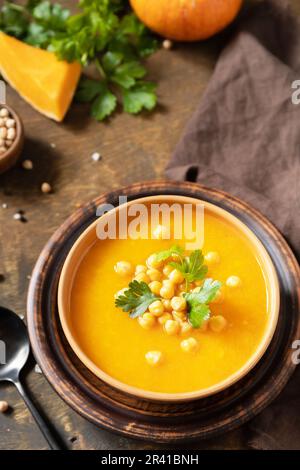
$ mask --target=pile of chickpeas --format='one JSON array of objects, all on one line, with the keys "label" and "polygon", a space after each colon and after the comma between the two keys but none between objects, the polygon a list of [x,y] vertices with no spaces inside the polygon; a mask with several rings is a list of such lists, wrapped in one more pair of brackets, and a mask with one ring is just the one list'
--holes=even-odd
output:
[{"label": "pile of chickpeas", "polygon": [[6,152],[12,145],[16,137],[16,121],[12,117],[6,107],[2,107],[0,110],[0,156]]},{"label": "pile of chickpeas", "polygon": [[[158,325],[162,326],[164,332],[168,335],[176,335],[187,336],[193,329],[188,320],[188,306],[183,294],[187,292],[185,279],[182,273],[169,264],[171,259],[163,262],[157,260],[156,254],[151,254],[147,260],[145,265],[142,264],[135,267],[128,261],[118,261],[114,267],[115,272],[121,276],[133,276],[133,280],[140,282],[145,282],[153,293],[161,298],[150,304],[147,311],[143,315],[139,316],[137,320],[141,327],[145,329],[150,329]],[[205,331],[208,327],[214,332],[219,333],[226,327],[227,321],[222,315],[214,315],[200,327],[201,331]],[[189,353],[193,353],[197,351],[198,347],[198,342],[194,337],[189,337],[182,340],[180,344],[182,351]],[[162,361],[162,353],[159,351],[149,351],[145,356],[147,362],[151,365],[155,366]],[[220,258],[217,252],[209,252],[205,257],[206,264],[211,265],[220,262]],[[237,287],[241,280],[236,276],[232,276],[226,280],[226,285],[233,287]],[[189,285],[189,292],[197,292],[202,284],[202,281],[197,281]],[[223,298],[223,293],[221,289],[213,302],[220,303]],[[115,294],[116,298],[123,294],[127,288],[125,288]],[[176,255],[173,256],[171,261],[176,260]]]}]

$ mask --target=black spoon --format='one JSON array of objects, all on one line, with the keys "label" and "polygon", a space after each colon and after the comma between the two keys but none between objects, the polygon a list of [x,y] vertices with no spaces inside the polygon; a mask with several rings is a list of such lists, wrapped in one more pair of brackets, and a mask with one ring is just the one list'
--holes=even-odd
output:
[{"label": "black spoon", "polygon": [[51,449],[56,450],[62,449],[61,447],[47,424],[38,411],[26,392],[20,380],[20,372],[27,361],[30,350],[30,345],[26,327],[24,323],[17,314],[3,307],[0,307],[0,338],[1,342],[0,357],[0,381],[8,381],[14,383],[47,441]]}]

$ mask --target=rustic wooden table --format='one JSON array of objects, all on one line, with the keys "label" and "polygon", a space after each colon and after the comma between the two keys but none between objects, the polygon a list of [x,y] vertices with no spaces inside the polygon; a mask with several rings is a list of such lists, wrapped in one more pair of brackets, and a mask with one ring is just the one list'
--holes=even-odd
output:
[{"label": "rustic wooden table", "polygon": [[[53,122],[36,112],[13,91],[8,88],[8,103],[18,111],[24,120],[26,137],[23,159],[32,159],[34,166],[33,171],[27,171],[19,166],[0,177],[0,272],[5,278],[0,284],[1,305],[11,308],[19,314],[25,314],[27,289],[31,271],[42,247],[53,232],[72,212],[78,204],[86,202],[105,191],[142,180],[150,180],[162,177],[165,166],[185,125],[200,99],[210,78],[224,39],[222,36],[209,41],[192,45],[178,45],[171,51],[161,50],[149,60],[150,77],[159,83],[159,106],[154,114],[135,117],[118,113],[106,124],[93,122],[84,106],[73,104],[63,124]],[[43,376],[34,371],[33,366],[26,375],[26,382],[30,392],[70,449],[150,449],[161,448],[148,443],[125,439],[97,428],[72,411],[56,394]],[[0,400],[8,400],[12,411],[0,417],[0,449],[46,449],[47,445],[14,387],[10,385],[0,385]],[[242,428],[221,437],[189,445],[189,449],[244,449],[250,447],[251,423]],[[40,186],[45,180],[53,186],[54,194],[46,195],[41,193]],[[12,215],[19,210],[24,210],[27,224],[14,220]],[[93,162],[90,155],[95,151],[100,152],[103,158],[100,162]],[[300,16],[300,0],[292,0],[292,5],[296,13]],[[75,1],[63,2],[71,6]]]}]

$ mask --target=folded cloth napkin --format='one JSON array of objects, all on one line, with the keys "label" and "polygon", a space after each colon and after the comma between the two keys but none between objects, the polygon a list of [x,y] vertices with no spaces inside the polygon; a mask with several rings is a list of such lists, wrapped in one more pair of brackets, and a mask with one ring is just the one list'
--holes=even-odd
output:
[{"label": "folded cloth napkin", "polygon": [[[257,4],[242,17],[232,38],[219,57],[213,76],[197,109],[187,126],[166,170],[167,177],[176,180],[194,181],[224,190],[245,200],[266,215],[284,235],[300,260],[300,105],[292,104],[292,82],[300,79],[300,26],[291,13],[287,2],[283,0],[267,0]],[[269,449],[291,448],[300,449],[300,372],[299,367],[293,378],[279,398],[259,416],[246,426],[249,447]]]}]

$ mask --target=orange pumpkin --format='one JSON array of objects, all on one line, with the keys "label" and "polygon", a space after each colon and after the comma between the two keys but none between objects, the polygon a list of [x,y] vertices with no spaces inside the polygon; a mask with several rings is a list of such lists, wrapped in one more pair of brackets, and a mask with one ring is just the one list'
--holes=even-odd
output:
[{"label": "orange pumpkin", "polygon": [[217,33],[229,25],[236,16],[241,6],[243,0],[130,0],[132,6],[137,15],[150,29],[167,38],[183,41],[193,41],[205,39]]}]

